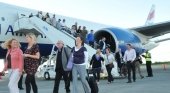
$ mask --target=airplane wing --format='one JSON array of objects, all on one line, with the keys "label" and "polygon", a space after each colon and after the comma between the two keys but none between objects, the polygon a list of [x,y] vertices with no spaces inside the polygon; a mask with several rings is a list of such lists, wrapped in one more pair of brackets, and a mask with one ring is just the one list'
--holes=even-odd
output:
[{"label": "airplane wing", "polygon": [[170,33],[170,21],[162,23],[160,23],[147,26],[139,27],[135,28],[131,28],[131,30],[134,30],[144,35],[152,38],[160,36],[165,34]]}]

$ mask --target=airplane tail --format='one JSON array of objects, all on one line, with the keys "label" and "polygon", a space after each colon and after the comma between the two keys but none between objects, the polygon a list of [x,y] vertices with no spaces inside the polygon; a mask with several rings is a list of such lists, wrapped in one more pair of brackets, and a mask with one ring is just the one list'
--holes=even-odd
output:
[{"label": "airplane tail", "polygon": [[146,26],[151,25],[154,23],[155,11],[155,5],[152,5],[151,9],[148,15],[147,19],[145,23]]}]

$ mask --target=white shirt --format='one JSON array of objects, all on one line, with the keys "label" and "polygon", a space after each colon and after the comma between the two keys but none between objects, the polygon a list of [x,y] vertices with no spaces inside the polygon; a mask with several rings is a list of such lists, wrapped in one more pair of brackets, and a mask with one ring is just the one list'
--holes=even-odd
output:
[{"label": "white shirt", "polygon": [[66,26],[65,22],[62,22],[60,23],[62,27],[66,27]]},{"label": "white shirt", "polygon": [[39,13],[38,12],[38,16],[41,20],[43,17],[43,15]]},{"label": "white shirt", "polygon": [[46,18],[46,22],[50,24],[51,24],[51,19],[50,18]]},{"label": "white shirt", "polygon": [[76,30],[72,29],[71,30],[71,34],[72,34],[76,33]]},{"label": "white shirt", "polygon": [[120,50],[119,52],[120,58],[122,58],[122,54]]},{"label": "white shirt", "polygon": [[54,18],[51,18],[51,22],[54,27],[56,27],[56,18],[52,17]]},{"label": "white shirt", "polygon": [[110,53],[109,55],[105,55],[105,65],[107,65],[114,62],[115,60],[114,55]]},{"label": "white shirt", "polygon": [[133,49],[129,49],[131,50],[126,50],[124,55],[123,59],[125,62],[130,61],[134,61],[136,57],[136,51]]}]

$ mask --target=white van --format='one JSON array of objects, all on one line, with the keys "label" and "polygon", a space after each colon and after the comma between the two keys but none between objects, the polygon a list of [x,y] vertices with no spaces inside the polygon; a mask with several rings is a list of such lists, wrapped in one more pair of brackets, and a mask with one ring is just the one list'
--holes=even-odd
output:
[{"label": "white van", "polygon": [[[55,72],[55,62],[52,59],[51,62],[49,62],[50,60],[45,61],[45,62],[39,66],[36,75],[37,77],[46,79],[46,80],[54,79],[55,78],[55,74],[57,73]],[[49,64],[50,63],[50,64]]]}]

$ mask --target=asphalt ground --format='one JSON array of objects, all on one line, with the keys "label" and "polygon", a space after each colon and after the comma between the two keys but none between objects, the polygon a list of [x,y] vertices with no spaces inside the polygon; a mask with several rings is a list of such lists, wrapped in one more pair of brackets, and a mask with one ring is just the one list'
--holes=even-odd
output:
[{"label": "asphalt ground", "polygon": [[[127,78],[120,79],[120,78],[115,79],[113,83],[109,84],[107,84],[107,79],[104,79],[100,80],[100,82],[98,86],[99,88],[99,93],[170,93],[170,65],[168,65],[166,66],[166,70],[164,70],[163,65],[154,65],[152,66],[153,70],[153,77],[146,77],[143,79],[140,78],[138,72],[137,74],[137,78],[136,82],[130,83],[125,83],[127,82]],[[38,89],[39,93],[52,93],[53,88],[54,84],[54,80],[45,80],[42,78],[36,78]],[[9,93],[8,84],[8,78],[4,76],[2,80],[0,80],[0,93]],[[59,93],[65,93],[64,84],[63,79],[60,83],[60,86]],[[80,81],[78,83],[78,89],[79,93],[84,93],[82,85]],[[147,76],[146,70],[145,66],[142,66],[142,74],[145,76]],[[24,82],[25,78],[24,76],[23,83],[24,90],[20,90],[20,93],[25,93],[25,86]],[[72,90],[72,85],[71,83],[70,89]]]}]

